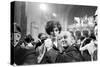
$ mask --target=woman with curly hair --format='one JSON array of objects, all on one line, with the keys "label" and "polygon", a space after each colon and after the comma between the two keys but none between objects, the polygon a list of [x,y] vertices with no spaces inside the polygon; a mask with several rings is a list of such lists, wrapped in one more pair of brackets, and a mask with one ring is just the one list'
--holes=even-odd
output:
[{"label": "woman with curly hair", "polygon": [[59,33],[60,35],[61,29],[61,23],[60,25],[59,21],[50,20],[52,21],[48,21],[45,27],[45,30],[48,35],[49,35],[49,39],[48,37],[44,42],[44,50],[43,55],[45,55],[40,57],[43,57],[39,60],[39,64],[40,62],[43,63],[54,63],[56,59],[58,52],[61,52],[61,47],[62,46],[58,45],[57,40]]}]

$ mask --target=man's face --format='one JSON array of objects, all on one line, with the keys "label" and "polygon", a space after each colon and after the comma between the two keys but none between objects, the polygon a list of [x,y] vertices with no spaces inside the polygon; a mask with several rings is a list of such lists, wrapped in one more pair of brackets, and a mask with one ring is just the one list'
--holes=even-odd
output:
[{"label": "man's face", "polygon": [[66,36],[61,37],[60,41],[61,41],[62,46],[67,46],[68,44],[67,45],[68,40],[66,39],[69,38],[65,35]]},{"label": "man's face", "polygon": [[74,42],[75,44],[75,41],[71,34],[72,33],[67,32],[63,32],[63,33],[59,35],[59,39],[62,45],[65,46],[71,46]]}]

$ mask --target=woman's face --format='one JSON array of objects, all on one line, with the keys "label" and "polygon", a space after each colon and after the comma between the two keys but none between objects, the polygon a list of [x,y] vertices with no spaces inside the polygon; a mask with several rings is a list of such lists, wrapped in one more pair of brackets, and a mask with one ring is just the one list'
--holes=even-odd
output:
[{"label": "woman's face", "polygon": [[56,26],[51,33],[51,35],[55,37],[59,35],[59,30]]}]

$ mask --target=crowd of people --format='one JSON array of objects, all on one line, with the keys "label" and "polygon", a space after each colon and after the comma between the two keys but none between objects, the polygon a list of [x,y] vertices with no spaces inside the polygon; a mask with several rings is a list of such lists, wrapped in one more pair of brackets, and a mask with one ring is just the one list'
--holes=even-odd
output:
[{"label": "crowd of people", "polygon": [[[14,40],[12,37],[11,45],[13,49],[14,47],[14,64],[19,65],[23,65],[40,64],[57,63],[73,62],[88,61],[93,61],[97,60],[97,46],[98,46],[97,42],[98,38],[97,40],[98,35],[97,28],[98,30],[97,25],[97,21],[94,26],[94,27],[93,31],[94,30],[92,34],[88,35],[81,36],[78,40],[76,40],[76,36],[72,33],[69,31],[62,31],[62,29],[61,25],[59,21],[51,20],[49,21],[48,21],[45,27],[45,29],[46,33],[39,33],[39,35],[37,36],[39,40],[35,41],[35,40],[30,34],[25,36],[26,37],[21,38],[21,32],[19,27],[15,25],[16,27],[16,32],[14,32]],[[93,35],[94,33],[94,37]]]}]

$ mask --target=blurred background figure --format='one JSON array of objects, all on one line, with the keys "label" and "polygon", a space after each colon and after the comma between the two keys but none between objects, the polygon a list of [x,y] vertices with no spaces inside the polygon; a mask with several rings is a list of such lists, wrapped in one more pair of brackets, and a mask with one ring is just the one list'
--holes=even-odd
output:
[{"label": "blurred background figure", "polygon": [[37,60],[38,58],[38,62],[39,64],[42,60],[45,53],[45,49],[44,44],[45,40],[48,38],[46,34],[44,33],[39,33],[38,36],[39,39],[36,43],[36,47],[35,48],[39,53],[38,57]]},{"label": "blurred background figure", "polygon": [[[98,34],[97,33],[98,31],[97,24],[98,26],[97,21],[97,10],[94,16],[94,33],[93,31],[95,38],[87,37],[89,38],[85,37],[85,38],[81,44],[80,49],[82,51],[86,51],[87,49],[89,56],[90,54],[91,58],[90,60],[92,61],[97,60],[97,44],[98,46],[97,42],[98,38],[97,40]],[[92,34],[91,36],[93,36]],[[83,45],[84,44],[86,45]],[[84,56],[84,58],[85,58],[85,57]]]},{"label": "blurred background figure", "polygon": [[14,48],[16,46],[21,38],[21,29],[17,23],[14,23]]}]

